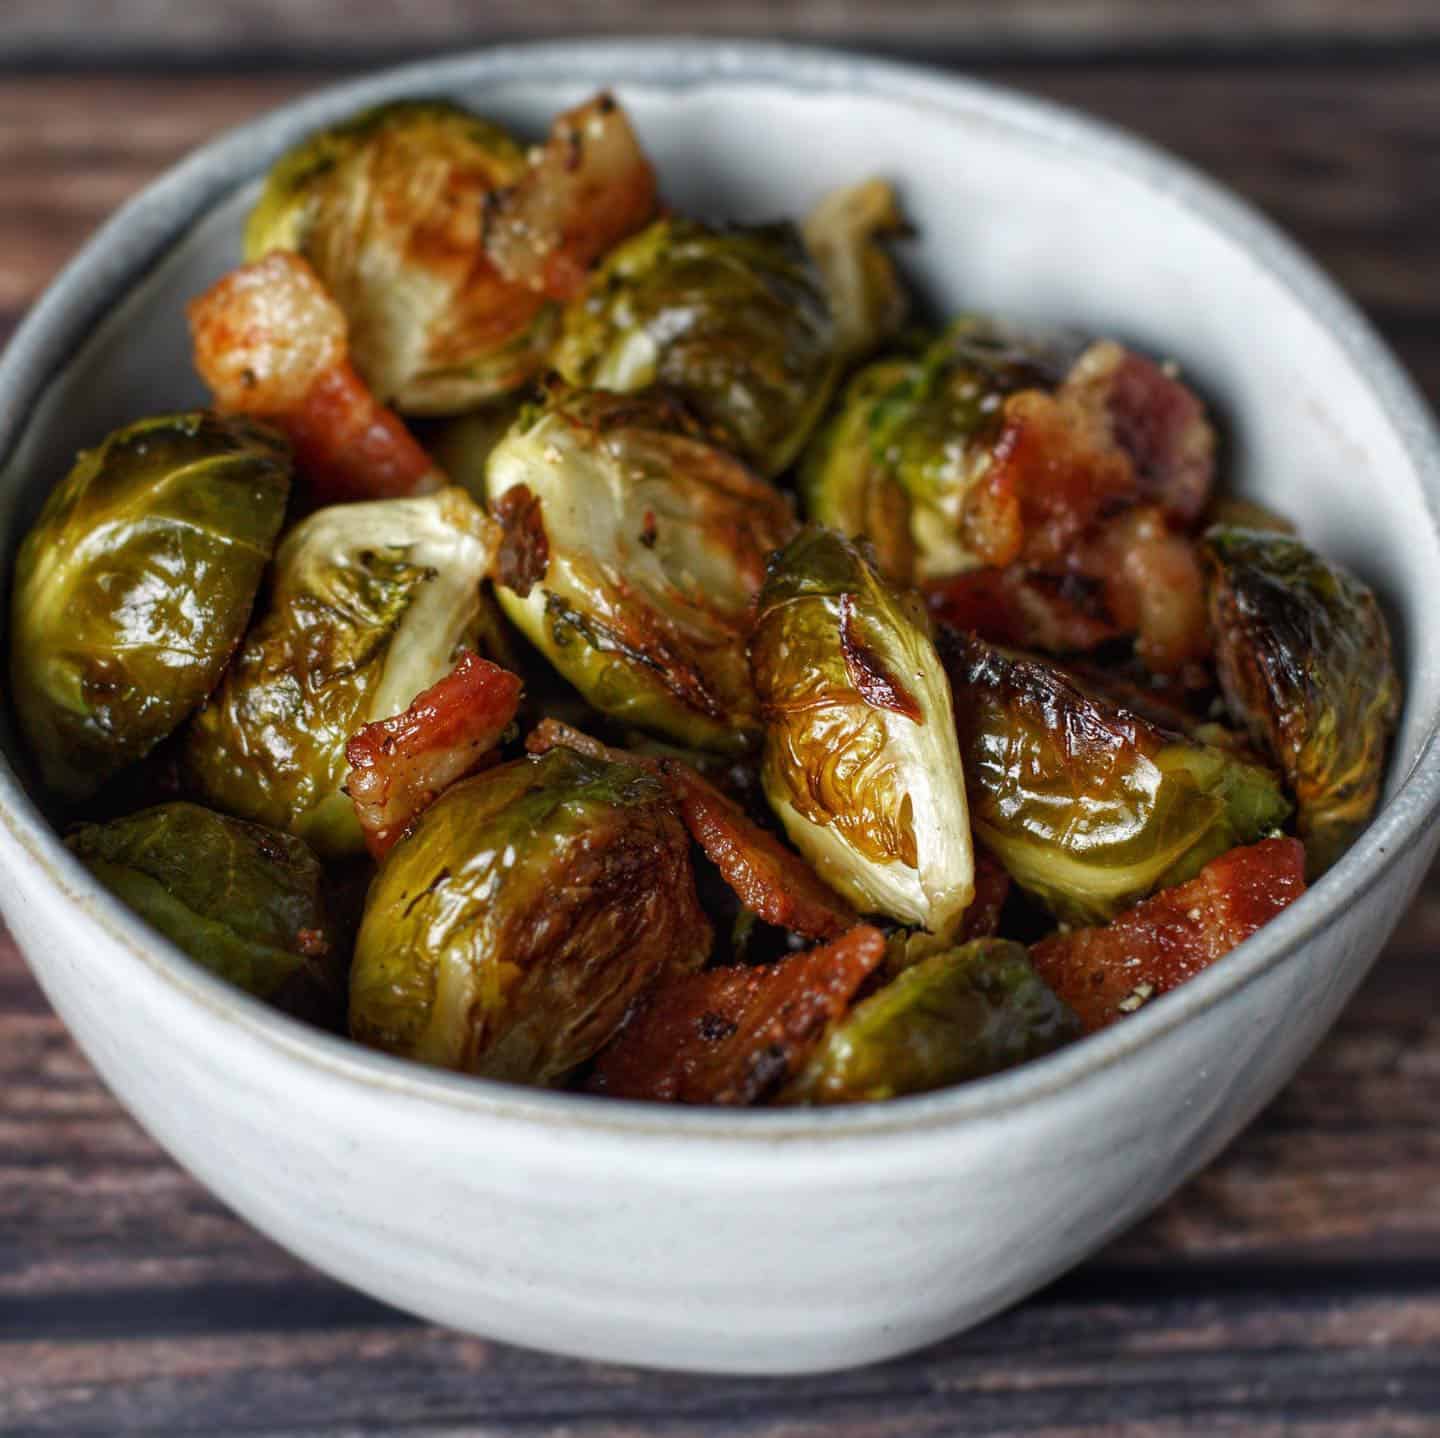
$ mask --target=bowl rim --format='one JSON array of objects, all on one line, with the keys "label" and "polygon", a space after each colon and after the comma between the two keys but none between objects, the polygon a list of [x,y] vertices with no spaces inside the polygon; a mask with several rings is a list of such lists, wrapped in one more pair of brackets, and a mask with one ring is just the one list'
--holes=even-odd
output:
[{"label": "bowl rim", "polygon": [[[256,176],[275,154],[311,130],[357,108],[406,94],[443,93],[470,86],[554,83],[670,90],[759,85],[805,94],[860,94],[1002,127],[1026,141],[1069,149],[1124,173],[1242,247],[1331,335],[1361,375],[1416,471],[1432,526],[1440,532],[1440,430],[1415,385],[1361,312],[1299,247],[1253,207],[1182,160],[1110,123],[994,83],[922,65],[784,42],[644,37],[618,41],[595,38],[495,46],[408,64],[331,84],[221,134],[177,163],[120,208],[73,257],[26,315],[0,360],[0,477],[6,473],[36,403],[60,377],[105,309],[133,288],[216,203]],[[116,900],[69,854],[0,753],[0,822],[17,855],[86,924],[105,933],[164,984],[273,1051],[346,1082],[481,1115],[594,1135],[807,1147],[902,1137],[992,1117],[1071,1088],[1238,993],[1296,952],[1360,900],[1424,840],[1440,805],[1440,709],[1437,705],[1409,771],[1363,835],[1315,888],[1217,965],[1120,1024],[1034,1062],[968,1084],[873,1105],[737,1111],[653,1104],[531,1089],[429,1068],[308,1027],[228,985],[190,960]]]}]

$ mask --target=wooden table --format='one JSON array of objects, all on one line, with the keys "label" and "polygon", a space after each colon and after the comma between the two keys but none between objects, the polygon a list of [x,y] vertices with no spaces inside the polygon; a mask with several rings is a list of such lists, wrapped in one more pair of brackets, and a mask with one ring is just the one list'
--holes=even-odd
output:
[{"label": "wooden table", "polygon": [[[1440,878],[1434,878],[1340,1025],[1287,1091],[1231,1150],[1149,1221],[1069,1277],[979,1330],[899,1362],[821,1380],[767,1381],[661,1376],[540,1356],[427,1327],[320,1277],[247,1228],[173,1165],[113,1102],[53,1017],[10,943],[0,935],[0,1430],[7,1434],[361,1434],[729,1435],[1076,1434],[1405,1435],[1440,1435],[1440,1019],[1435,1010]],[[866,7],[814,0],[784,12],[784,31],[924,54],[1102,114],[1172,147],[1235,186],[1293,231],[1362,301],[1435,400],[1440,391],[1440,7],[1415,0],[1184,4],[1089,0]],[[489,5],[187,4],[141,0],[120,28],[99,26],[89,0],[12,0],[0,25],[0,328],[6,332],[103,215],[194,144],[349,67],[505,34],[656,28],[765,32],[768,10],[760,4]]]}]

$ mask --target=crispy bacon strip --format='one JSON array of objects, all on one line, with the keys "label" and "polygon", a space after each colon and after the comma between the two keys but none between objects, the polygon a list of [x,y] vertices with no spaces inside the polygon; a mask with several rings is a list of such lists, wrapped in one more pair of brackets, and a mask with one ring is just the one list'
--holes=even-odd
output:
[{"label": "crispy bacon strip", "polygon": [[485,234],[486,251],[504,279],[564,303],[579,293],[591,265],[621,240],[643,227],[656,211],[656,177],[621,106],[607,92],[556,118],[546,145],[518,185],[492,196]]},{"label": "crispy bacon strip", "polygon": [[885,938],[877,928],[862,924],[831,943],[765,966],[716,968],[660,981],[637,1005],[625,1027],[599,1058],[588,1085],[591,1091],[617,1097],[698,1104],[749,1105],[773,1095],[794,1075],[829,1023],[845,1013],[858,990],[885,957]]},{"label": "crispy bacon strip", "polygon": [[467,650],[449,674],[419,695],[404,713],[366,725],[347,744],[346,755],[351,768],[346,785],[372,857],[380,862],[417,817],[447,787],[480,765],[492,751],[518,710],[522,686],[519,677]]},{"label": "crispy bacon strip", "polygon": [[853,911],[825,885],[806,861],[746,815],[742,808],[688,764],[674,759],[652,759],[613,749],[559,721],[547,718],[541,721],[526,739],[527,751],[540,754],[560,744],[596,758],[643,764],[657,774],[668,788],[691,835],[744,905],[767,923],[790,930],[812,940],[829,940],[851,929],[859,922]]},{"label": "crispy bacon strip", "polygon": [[694,839],[747,908],[767,923],[790,930],[812,940],[831,940],[859,923],[853,911],[824,884],[809,864],[745,814],[742,808],[685,763],[665,759],[658,770],[679,805],[682,818]]},{"label": "crispy bacon strip", "polygon": [[276,251],[225,276],[188,306],[196,366],[222,411],[247,414],[271,422],[286,433],[294,446],[296,461],[317,504],[422,494],[440,488],[445,480],[396,414],[378,402],[350,362],[346,318],[306,260],[294,253]]},{"label": "crispy bacon strip", "polygon": [[1206,865],[1192,881],[1163,890],[1124,913],[1108,925],[1053,935],[1033,947],[1032,960],[1043,978],[1076,1011],[1088,1033],[1104,1027],[1191,978],[1247,938],[1304,892],[1304,847],[1297,839],[1279,838],[1232,850]]}]

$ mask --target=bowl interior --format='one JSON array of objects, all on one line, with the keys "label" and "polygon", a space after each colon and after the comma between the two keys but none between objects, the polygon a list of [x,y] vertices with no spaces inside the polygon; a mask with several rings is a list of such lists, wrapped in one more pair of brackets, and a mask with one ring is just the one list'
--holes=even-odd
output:
[{"label": "bowl interior", "polygon": [[[1440,613],[1428,593],[1440,566],[1440,539],[1420,468],[1432,434],[1418,410],[1411,434],[1395,417],[1395,378],[1374,384],[1375,341],[1363,323],[1287,246],[1234,202],[1146,148],[1042,105],[947,81],[880,84],[887,67],[870,67],[866,84],[838,85],[845,61],[813,78],[727,76],[723,62],[682,83],[633,46],[612,64],[515,83],[493,64],[468,70],[464,61],[381,79],[288,111],[223,146],[207,183],[223,182],[217,203],[164,220],[178,236],[138,280],[123,258],[107,276],[100,252],[88,252],[69,280],[71,294],[46,317],[57,333],[71,314],[104,299],[103,317],[50,378],[0,370],[0,582],[8,593],[8,570],[17,540],[77,451],[132,418],[204,402],[190,365],[184,303],[238,261],[242,222],[270,158],[316,124],[395,93],[448,94],[532,137],[542,134],[551,115],[610,79],[630,110],[674,207],[707,217],[749,220],[801,215],[825,190],[878,173],[895,180],[919,235],[903,249],[909,275],[937,312],[976,309],[1122,337],[1176,362],[1212,402],[1226,433],[1226,484],[1293,517],[1308,540],[1352,567],[1379,591],[1394,623],[1409,694],[1387,790],[1392,796],[1421,753],[1440,703]],[[0,749],[21,768],[8,717],[0,720]]]}]

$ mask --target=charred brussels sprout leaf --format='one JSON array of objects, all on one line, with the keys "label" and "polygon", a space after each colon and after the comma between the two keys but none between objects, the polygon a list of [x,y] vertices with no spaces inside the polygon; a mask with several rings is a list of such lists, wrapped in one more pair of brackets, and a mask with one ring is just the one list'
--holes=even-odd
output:
[{"label": "charred brussels sprout leaf", "polygon": [[274,249],[297,250],[311,263],[347,316],[353,362],[379,400],[411,413],[456,413],[516,387],[543,367],[556,330],[556,310],[541,295],[506,281],[483,252],[487,198],[526,174],[525,154],[501,129],[450,103],[430,101],[391,103],[312,136],[277,161],[246,229],[246,260],[255,261]]},{"label": "charred brussels sprout leaf", "polygon": [[992,533],[1009,525],[990,512],[992,498],[984,482],[992,463],[992,448],[1004,426],[1004,398],[1022,389],[1052,389],[1063,377],[1066,343],[1059,339],[1032,337],[977,317],[964,317],[915,359],[883,359],[861,371],[848,385],[839,411],[808,454],[801,480],[809,516],[848,535],[870,538],[886,575],[901,583],[947,576],[991,559]]},{"label": "charred brussels sprout leaf", "polygon": [[19,552],[13,596],[10,678],[20,724],[48,786],[69,800],[83,799],[124,766],[141,758],[182,723],[216,686],[244,628],[285,514],[290,474],[289,454],[279,437],[247,421],[194,412],[140,421],[112,434],[98,448],[85,452],[48,500]]},{"label": "charred brussels sprout leaf", "polygon": [[1202,743],[1160,727],[1090,690],[1060,667],[1039,659],[952,635],[946,646],[975,833],[1019,883],[1063,919],[1092,922],[1106,919],[1159,887],[1188,879],[1213,857],[1237,845],[1251,843],[1282,823],[1291,811],[1275,773],[1230,748]]},{"label": "charred brussels sprout leaf", "polygon": [[1388,628],[1371,591],[1345,570],[1328,562],[1296,538],[1230,527],[1210,530],[1205,544],[1211,571],[1210,612],[1221,682],[1230,712],[1279,763],[1297,802],[1299,832],[1306,845],[1308,875],[1313,879],[1334,863],[1368,822],[1378,801],[1387,753],[1401,710],[1401,685],[1392,660]]},{"label": "charred brussels sprout leaf", "polygon": [[368,723],[395,715],[450,670],[460,647],[474,646],[481,608],[481,583],[491,551],[489,522],[461,490],[451,489],[420,498],[343,504],[318,511],[290,532],[279,549],[268,610],[252,629],[218,693],[197,716],[188,737],[185,761],[188,780],[214,807],[297,834],[328,858],[361,851],[362,839],[352,804],[341,787],[346,771],[345,742]]},{"label": "charred brussels sprout leaf", "polygon": [[487,475],[491,509],[503,527],[496,595],[509,617],[597,710],[702,749],[746,748],[759,729],[745,651],[754,597],[763,581],[765,557],[794,531],[789,502],[737,461],[697,436],[674,407],[655,396],[563,391],[519,421],[491,458]]},{"label": "charred brussels sprout leaf", "polygon": [[117,897],[202,966],[257,997],[301,1002],[319,993],[338,1000],[339,986],[328,958],[333,945],[322,896],[323,870],[305,844],[289,835],[221,815],[193,804],[176,801],[103,824],[82,826],[66,839],[67,846]]},{"label": "charred brussels sprout leaf", "polygon": [[697,969],[710,950],[711,932],[696,898],[685,832],[659,780],[636,766],[604,762],[558,747],[538,759],[517,760],[448,789],[390,854],[370,891],[351,978],[351,1033],[365,1043],[436,1065],[514,1082],[552,1084],[595,1054],[619,1028],[633,999],[662,973]]},{"label": "charred brussels sprout leaf", "polygon": [[628,392],[659,384],[675,393],[707,427],[766,474],[777,474],[795,458],[825,407],[838,369],[838,340],[821,279],[791,225],[716,230],[688,220],[660,220],[615,249],[593,277],[586,292],[568,307],[555,366],[571,384]]},{"label": "charred brussels sprout leaf", "polygon": [[855,545],[831,531],[812,526],[776,557],[761,596],[751,651],[753,675],[766,722],[763,781],[767,798],[792,840],[830,886],[865,912],[880,912],[944,939],[954,934],[973,895],[973,862],[963,774],[945,673],[933,645],[923,609],[885,584]]},{"label": "charred brussels sprout leaf", "polygon": [[994,1073],[1047,1053],[1080,1034],[1078,1019],[1037,974],[1023,946],[1000,939],[982,939],[935,954],[908,968],[834,1024],[785,1095],[785,1102],[827,1104],[874,1101],[931,1090]]}]

